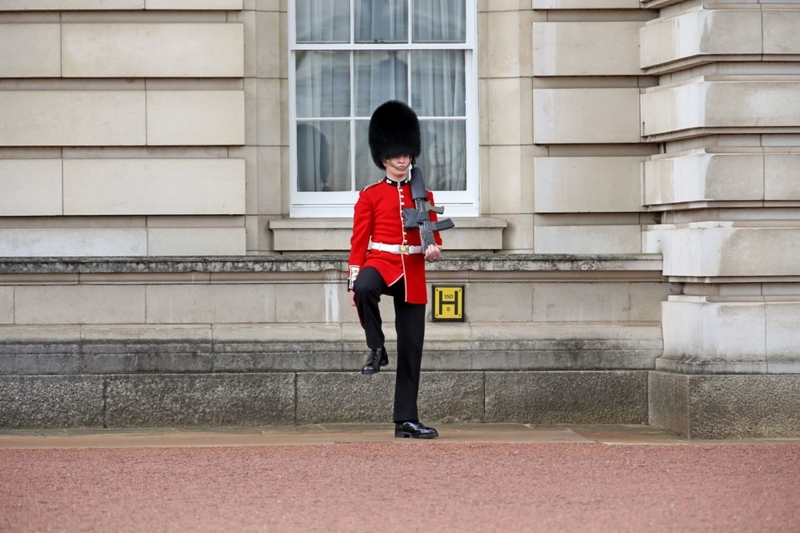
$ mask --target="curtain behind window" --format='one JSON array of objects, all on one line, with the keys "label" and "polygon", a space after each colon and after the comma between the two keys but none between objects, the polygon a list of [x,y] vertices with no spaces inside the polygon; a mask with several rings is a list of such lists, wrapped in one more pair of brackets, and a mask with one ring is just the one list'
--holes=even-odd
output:
[{"label": "curtain behind window", "polygon": [[[435,190],[466,190],[466,129],[465,52],[461,50],[431,50],[313,51],[301,50],[296,53],[297,181],[299,191],[339,191],[358,190],[382,177],[383,173],[372,163],[367,142],[368,119],[376,107],[390,99],[402,100],[412,106],[420,117],[423,150],[418,162],[425,175],[428,188]],[[355,43],[406,43],[409,39],[409,0],[354,0],[353,32]],[[297,0],[297,42],[318,44],[350,42],[350,0]],[[465,2],[461,0],[418,0],[410,7],[413,13],[412,38],[415,43],[466,42]],[[351,156],[351,136],[355,144],[353,168],[349,165]],[[351,89],[351,63],[353,72]]]}]

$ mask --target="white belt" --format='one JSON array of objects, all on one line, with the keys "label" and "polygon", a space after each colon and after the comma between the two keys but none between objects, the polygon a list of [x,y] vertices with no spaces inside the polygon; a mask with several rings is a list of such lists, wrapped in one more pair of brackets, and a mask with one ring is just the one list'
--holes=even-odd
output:
[{"label": "white belt", "polygon": [[370,249],[382,251],[397,254],[422,254],[422,246],[400,245],[393,245],[373,242],[371,245]]}]

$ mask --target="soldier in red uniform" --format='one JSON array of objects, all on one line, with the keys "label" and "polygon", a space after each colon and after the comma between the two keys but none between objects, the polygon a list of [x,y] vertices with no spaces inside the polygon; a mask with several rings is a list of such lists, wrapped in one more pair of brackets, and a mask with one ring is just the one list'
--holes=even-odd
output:
[{"label": "soldier in red uniform", "polygon": [[[409,183],[409,171],[422,150],[418,118],[411,108],[399,101],[389,101],[378,107],[371,117],[369,128],[369,143],[373,162],[387,174],[383,179],[364,188],[360,193],[354,212],[354,224],[350,250],[348,287],[352,303],[357,309],[370,351],[362,374],[375,374],[388,363],[378,302],[384,293],[393,297],[397,338],[397,370],[393,417],[396,437],[433,438],[438,436],[437,430],[420,424],[417,411],[417,402],[423,346],[427,297],[424,262],[439,260],[441,241],[438,231],[434,233],[435,244],[422,251],[419,229],[405,229],[402,210],[415,207]],[[433,194],[427,190],[428,201],[433,205]],[[436,213],[430,213],[431,220],[436,221]]]}]

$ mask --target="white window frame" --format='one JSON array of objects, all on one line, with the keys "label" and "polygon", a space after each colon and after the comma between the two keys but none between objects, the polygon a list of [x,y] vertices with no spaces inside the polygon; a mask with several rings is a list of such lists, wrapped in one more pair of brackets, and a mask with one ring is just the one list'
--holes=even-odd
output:
[{"label": "white window frame", "polygon": [[[434,191],[437,205],[444,206],[446,217],[476,217],[480,216],[479,197],[479,134],[477,34],[477,0],[464,0],[466,4],[466,42],[453,44],[423,43],[385,44],[378,46],[371,44],[297,44],[296,39],[296,20],[295,1],[288,2],[288,34],[289,118],[290,218],[349,218],[353,216],[353,207],[360,191],[301,192],[297,190],[297,133],[295,55],[297,51],[310,50],[338,51],[405,50],[465,50],[466,135],[467,151],[465,191]],[[355,131],[355,118],[350,117],[351,144],[351,161],[355,160],[355,145],[353,138]],[[352,100],[354,96],[354,81],[353,54],[351,53],[350,83]],[[351,0],[350,21],[351,43],[355,29],[353,4]],[[413,23],[411,8],[409,3],[409,26]],[[340,118],[325,118],[316,120],[343,120]],[[429,117],[438,120],[447,120],[447,117]],[[376,181],[381,177],[376,167]],[[355,107],[351,104],[351,116]]]}]

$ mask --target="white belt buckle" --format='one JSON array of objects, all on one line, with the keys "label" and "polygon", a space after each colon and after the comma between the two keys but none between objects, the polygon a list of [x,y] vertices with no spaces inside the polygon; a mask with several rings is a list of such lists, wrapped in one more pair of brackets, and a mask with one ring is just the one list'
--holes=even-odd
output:
[{"label": "white belt buckle", "polygon": [[402,254],[409,254],[409,246],[404,244],[399,246],[399,253]]}]

